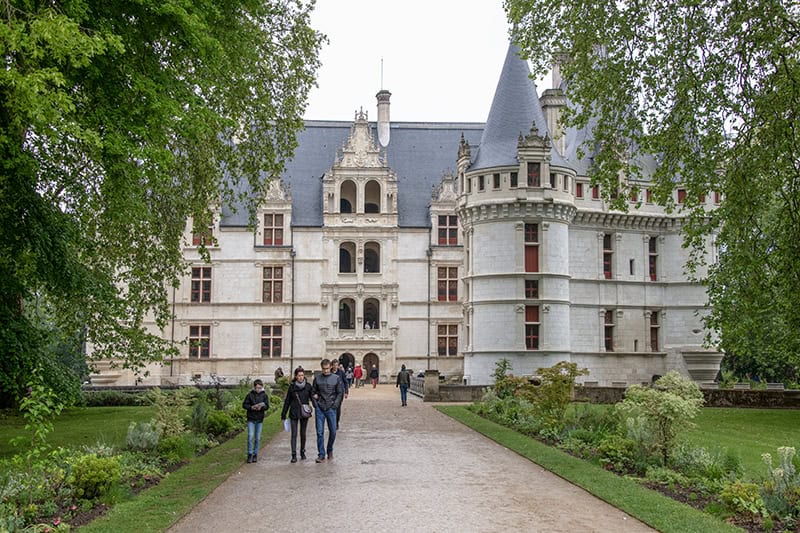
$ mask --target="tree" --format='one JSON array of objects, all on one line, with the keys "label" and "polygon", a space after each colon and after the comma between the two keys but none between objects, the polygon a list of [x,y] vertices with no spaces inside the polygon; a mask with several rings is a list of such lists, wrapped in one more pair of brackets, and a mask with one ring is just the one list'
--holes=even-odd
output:
[{"label": "tree", "polygon": [[[746,367],[774,377],[800,364],[800,260],[800,105],[800,8],[797,3],[773,0],[754,3],[741,0],[713,0],[662,2],[592,2],[581,0],[504,0],[516,42],[533,63],[535,72],[545,72],[554,58],[559,58],[571,105],[564,119],[568,125],[590,128],[593,141],[584,156],[592,158],[591,177],[616,209],[627,210],[629,192],[637,191],[646,180],[656,202],[685,214],[685,245],[693,250],[688,272],[704,278],[707,244],[714,238],[720,259],[707,270],[711,312],[706,319],[709,342],[716,343],[734,359],[733,368]],[[702,199],[717,192],[725,199],[717,210],[708,210]],[[678,181],[686,192],[685,201],[677,206],[673,193]],[[650,177],[643,170],[653,160],[658,164]]]},{"label": "tree", "polygon": [[36,301],[52,318],[52,327],[65,332],[85,331],[96,358],[118,357],[128,369],[162,358],[170,347],[141,323],[149,312],[161,328],[168,321],[167,288],[176,285],[183,271],[182,236],[188,219],[203,230],[211,223],[214,205],[240,203],[252,212],[266,191],[268,177],[278,175],[296,144],[295,137],[318,64],[318,52],[324,37],[308,27],[313,0],[243,0],[183,2],[178,0],[141,0],[129,2],[6,0],[1,12],[0,43],[5,64],[0,73],[0,342],[0,391],[16,394],[34,366],[31,362],[50,343],[29,302]]}]

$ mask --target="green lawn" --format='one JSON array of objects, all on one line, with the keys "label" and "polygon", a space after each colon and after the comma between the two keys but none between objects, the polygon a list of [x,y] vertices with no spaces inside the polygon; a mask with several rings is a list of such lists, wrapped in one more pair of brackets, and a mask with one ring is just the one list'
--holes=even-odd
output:
[{"label": "green lawn", "polygon": [[705,408],[695,420],[697,427],[689,432],[688,436],[691,442],[708,449],[727,448],[740,456],[747,476],[758,477],[767,472],[761,458],[761,454],[769,452],[776,459],[776,449],[781,446],[793,446],[800,449],[800,410],[713,408]]},{"label": "green lawn", "polygon": [[[61,446],[70,447],[95,444],[99,442],[119,448],[125,445],[128,427],[131,421],[146,421],[153,417],[153,408],[149,406],[138,406],[136,407],[107,407],[73,408],[65,410],[54,422],[54,430],[48,437],[48,443],[55,447]],[[22,418],[14,416],[1,416],[0,421],[0,459],[9,458],[20,450],[11,445],[9,441],[15,437],[26,434],[24,428],[25,422]]]}]

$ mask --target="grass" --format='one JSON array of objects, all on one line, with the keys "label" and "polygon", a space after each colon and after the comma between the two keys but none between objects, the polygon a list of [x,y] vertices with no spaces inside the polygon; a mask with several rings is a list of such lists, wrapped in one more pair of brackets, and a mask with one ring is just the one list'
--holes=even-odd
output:
[{"label": "grass", "polygon": [[[149,406],[138,406],[136,407],[105,407],[71,408],[63,411],[54,423],[54,431],[48,435],[48,443],[54,447],[79,447],[83,445],[93,445],[99,442],[118,448],[125,446],[128,427],[131,421],[146,421],[153,417],[153,408]],[[27,434],[24,419],[18,416],[5,415],[0,418],[0,459],[9,458],[21,450],[9,444],[10,439]]]},{"label": "grass", "polygon": [[775,459],[778,446],[793,446],[800,449],[800,410],[714,408],[705,408],[695,420],[697,427],[689,432],[688,437],[693,444],[711,449],[727,448],[741,457],[746,477],[757,478],[766,474],[766,468],[761,459],[761,454],[769,452]]},{"label": "grass", "polygon": [[[246,447],[246,431],[217,447],[164,478],[159,484],[139,494],[133,499],[116,505],[105,515],[80,528],[80,532],[154,531],[162,531],[170,527],[193,508],[242,465]],[[283,428],[278,412],[275,412],[265,419],[262,435],[262,443],[266,443]]]},{"label": "grass", "polygon": [[525,457],[656,529],[665,532],[728,532],[740,530],[711,516],[644,487],[632,480],[621,477],[512,430],[478,416],[463,406],[438,406],[437,409],[506,447]]}]

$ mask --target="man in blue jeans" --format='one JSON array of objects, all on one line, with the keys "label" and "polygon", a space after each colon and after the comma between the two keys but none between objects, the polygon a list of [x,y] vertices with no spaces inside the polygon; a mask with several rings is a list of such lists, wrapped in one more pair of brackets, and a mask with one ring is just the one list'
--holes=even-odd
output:
[{"label": "man in blue jeans", "polygon": [[[333,447],[336,435],[336,413],[342,402],[344,395],[344,385],[339,375],[331,373],[331,361],[324,358],[321,363],[322,374],[315,378],[312,388],[312,397],[315,408],[315,418],[318,454],[317,463],[333,458]],[[324,429],[327,421],[329,435],[326,447],[324,440]]]}]

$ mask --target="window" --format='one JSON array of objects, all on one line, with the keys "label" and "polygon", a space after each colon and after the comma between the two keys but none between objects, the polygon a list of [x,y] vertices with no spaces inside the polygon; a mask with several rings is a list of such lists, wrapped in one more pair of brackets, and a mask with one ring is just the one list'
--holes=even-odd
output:
[{"label": "window", "polygon": [[192,276],[191,283],[191,302],[196,303],[207,303],[211,301],[211,267],[193,267],[191,271]]},{"label": "window", "polygon": [[189,328],[189,357],[200,358],[209,358],[210,354],[210,325],[191,325]]},{"label": "window", "polygon": [[470,178],[471,179],[467,179],[466,184],[467,182],[467,193],[471,193],[472,191],[472,179]]},{"label": "window", "polygon": [[458,267],[440,267],[437,269],[438,275],[438,301],[457,301],[458,297],[457,287],[458,279]]},{"label": "window", "polygon": [[518,187],[518,173],[516,172],[511,172],[510,175],[510,188],[514,188]]},{"label": "window", "polygon": [[720,193],[715,191],[713,194],[713,201],[715,205],[719,205],[720,203]]},{"label": "window", "polygon": [[282,303],[283,285],[283,268],[275,266],[276,267],[263,267],[262,303]]},{"label": "window", "polygon": [[525,280],[525,298],[530,299],[534,299],[539,298],[539,280]]},{"label": "window", "polygon": [[367,242],[364,246],[364,273],[379,273],[381,270],[380,245],[378,242]]},{"label": "window", "polygon": [[355,183],[349,179],[341,183],[340,190],[340,213],[354,213],[357,205],[357,189]]},{"label": "window", "polygon": [[364,323],[363,325],[364,329],[380,329],[380,305],[378,299],[371,298],[364,301]]},{"label": "window", "polygon": [[343,242],[339,248],[339,273],[355,273],[355,255],[356,253],[355,244],[351,242]]},{"label": "window", "polygon": [[527,185],[530,187],[541,187],[541,164],[537,162],[527,162]]},{"label": "window", "polygon": [[565,175],[563,178],[562,187],[563,185],[563,191],[568,192],[570,189],[570,185],[569,187],[570,182],[570,178],[569,177]]},{"label": "window", "polygon": [[549,176],[549,180],[550,188],[555,189],[557,188],[557,176],[556,174],[551,172]]},{"label": "window", "polygon": [[213,245],[213,238],[212,227],[208,227],[205,231],[196,232],[195,230],[192,234],[192,246],[209,245]]},{"label": "window", "polygon": [[599,199],[600,197],[599,189],[599,185],[596,185],[592,187],[592,198],[595,199]]},{"label": "window", "polygon": [[500,188],[500,175],[501,174],[497,173],[493,175],[493,190],[494,188],[496,190]]},{"label": "window", "polygon": [[540,332],[539,306],[525,306],[525,342],[527,350],[539,350]]},{"label": "window", "polygon": [[604,333],[605,351],[614,351],[614,324],[613,311],[607,309],[604,316]]},{"label": "window", "polygon": [[538,224],[528,224],[526,223],[524,227],[525,251],[525,272],[539,272]]},{"label": "window", "polygon": [[699,197],[699,202],[702,203],[700,204],[705,203],[705,194],[703,193],[701,193]]},{"label": "window", "polygon": [[630,202],[633,203],[637,203],[638,201],[638,195],[636,191],[631,191],[630,196]]},{"label": "window", "polygon": [[630,259],[629,262],[629,272],[631,276],[635,275],[635,261],[634,259]]},{"label": "window", "polygon": [[478,177],[478,190],[480,191],[484,191],[485,189],[485,176],[482,175]]},{"label": "window", "polygon": [[364,213],[381,213],[381,186],[377,181],[371,180],[365,184],[364,201]]},{"label": "window", "polygon": [[613,261],[612,234],[605,234],[603,237],[603,271],[605,279],[611,279],[613,275],[612,261]]},{"label": "window", "polygon": [[677,192],[677,201],[679,204],[683,204],[685,202],[686,198],[686,190],[684,189],[678,189]]},{"label": "window", "polygon": [[261,357],[270,357],[277,358],[282,356],[282,326],[276,325],[261,325]]},{"label": "window", "polygon": [[264,219],[264,245],[270,246],[279,245],[283,245],[283,214],[265,214]]},{"label": "window", "polygon": [[437,336],[438,356],[456,356],[458,351],[458,326],[454,324],[447,325],[438,325],[437,330]]},{"label": "window", "polygon": [[656,237],[651,237],[648,242],[648,251],[649,271],[650,281],[657,281],[657,262],[658,256],[657,245],[657,241]]},{"label": "window", "polygon": [[438,215],[438,244],[441,245],[453,246],[458,244],[457,233],[458,233],[457,216],[455,215]]},{"label": "window", "polygon": [[577,198],[584,198],[583,185],[582,183],[576,183],[575,185],[576,189],[576,193],[575,193]]},{"label": "window", "polygon": [[648,204],[652,203],[652,193],[650,189],[647,189],[645,193],[646,201]]},{"label": "window", "polygon": [[339,301],[339,329],[355,329],[355,325],[354,321],[355,315],[355,301],[350,298],[346,298]]},{"label": "window", "polygon": [[659,351],[659,341],[658,343],[660,326],[659,321],[659,312],[653,311],[650,316],[650,345],[651,351],[655,352]]}]

